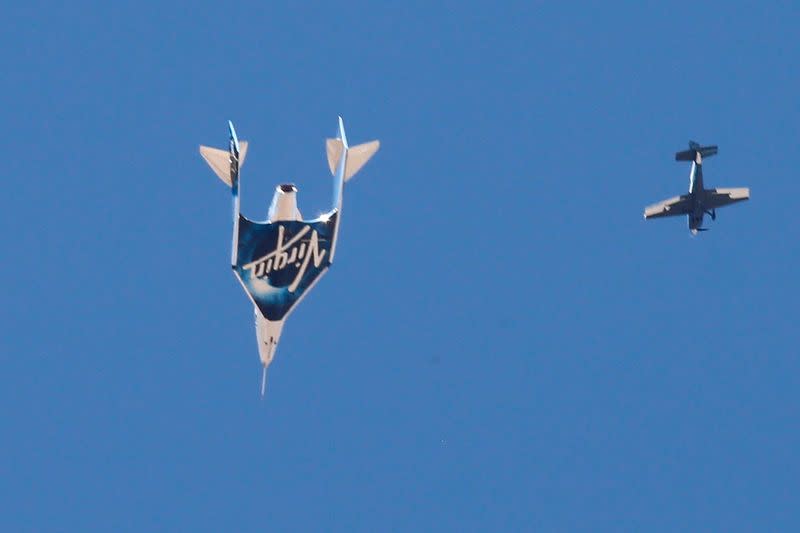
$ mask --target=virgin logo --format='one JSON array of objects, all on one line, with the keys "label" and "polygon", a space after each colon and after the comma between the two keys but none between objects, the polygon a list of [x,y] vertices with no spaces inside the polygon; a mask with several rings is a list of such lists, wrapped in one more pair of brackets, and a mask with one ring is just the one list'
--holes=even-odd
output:
[{"label": "virgin logo", "polygon": [[[295,292],[312,259],[314,267],[320,267],[327,250],[319,248],[319,240],[317,231],[308,226],[306,226],[292,238],[284,243],[285,228],[279,225],[277,243],[275,250],[258,259],[242,266],[245,271],[251,270],[254,276],[262,278],[273,272],[281,271],[286,268],[293,267],[298,269],[296,276],[288,288],[289,292]],[[309,239],[301,240],[310,230],[311,234]]]}]

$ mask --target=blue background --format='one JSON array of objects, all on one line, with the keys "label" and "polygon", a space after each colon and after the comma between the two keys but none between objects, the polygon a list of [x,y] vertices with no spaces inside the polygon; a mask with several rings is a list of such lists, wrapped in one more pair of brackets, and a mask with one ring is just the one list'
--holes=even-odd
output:
[{"label": "blue background", "polygon": [[[322,2],[289,9],[260,2],[172,4],[19,2],[5,7],[0,26],[2,150],[0,364],[0,529],[7,531],[507,530],[796,531],[800,526],[798,431],[797,235],[800,18],[796,2],[410,3]],[[230,194],[197,154],[198,143],[225,147],[228,117],[251,144],[242,180],[244,214],[263,219],[276,182],[295,181],[303,214],[313,217],[329,207],[331,184],[322,139],[335,133],[337,113],[344,115],[351,144],[379,138],[383,148],[347,189],[336,265],[287,323],[265,397],[259,398],[260,372],[250,305],[229,268]],[[643,222],[642,207],[686,190],[689,166],[672,161],[690,138],[721,147],[704,168],[707,186],[751,186],[751,202],[721,210],[712,230],[693,239],[683,218]]]}]

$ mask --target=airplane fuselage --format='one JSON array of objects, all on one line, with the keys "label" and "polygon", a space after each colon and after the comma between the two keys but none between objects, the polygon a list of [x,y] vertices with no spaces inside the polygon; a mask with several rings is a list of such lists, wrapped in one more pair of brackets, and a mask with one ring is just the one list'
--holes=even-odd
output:
[{"label": "airplane fuselage", "polygon": [[691,232],[695,234],[702,229],[704,217],[706,211],[703,205],[703,200],[705,191],[703,183],[703,178],[702,165],[693,161],[691,167],[690,173],[689,194],[691,198],[691,210],[688,214],[688,226]]}]

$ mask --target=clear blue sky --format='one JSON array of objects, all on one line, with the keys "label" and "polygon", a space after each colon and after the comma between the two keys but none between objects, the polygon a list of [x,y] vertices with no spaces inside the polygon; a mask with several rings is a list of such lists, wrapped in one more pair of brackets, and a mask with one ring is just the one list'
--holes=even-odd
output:
[{"label": "clear blue sky", "polygon": [[[284,531],[288,530],[799,531],[800,397],[797,314],[800,83],[800,13],[795,2],[429,3],[320,2],[296,9],[245,1],[187,4],[18,2],[5,8],[0,26],[3,277],[0,281],[0,529],[6,531]],[[336,115],[344,115],[351,143],[380,138],[382,150],[348,188],[336,265],[288,321],[264,399],[258,397],[260,375],[251,307],[229,268],[230,194],[199,158],[197,144],[225,145],[227,118],[252,145],[243,172],[243,210],[254,219],[264,216],[276,182],[295,181],[302,211],[312,216],[327,208],[331,189],[322,140],[335,132]],[[682,218],[643,222],[642,207],[686,190],[689,166],[672,161],[690,138],[721,147],[704,169],[708,186],[750,186],[752,201],[721,210],[712,230],[693,239]]]}]

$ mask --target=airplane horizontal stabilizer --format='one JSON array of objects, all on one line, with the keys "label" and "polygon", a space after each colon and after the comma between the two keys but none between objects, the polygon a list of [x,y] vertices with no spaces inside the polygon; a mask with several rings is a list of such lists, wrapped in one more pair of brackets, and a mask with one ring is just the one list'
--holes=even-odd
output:
[{"label": "airplane horizontal stabilizer", "polygon": [[698,153],[701,156],[700,161],[704,158],[718,154],[718,145],[701,146],[697,143],[693,141],[689,141],[689,150],[682,151],[675,153],[675,161],[696,161]]},{"label": "airplane horizontal stabilizer", "polygon": [[[200,145],[200,153],[215,173],[224,183],[230,187],[232,186],[230,171],[230,154],[228,151]],[[239,141],[239,167],[243,165],[247,151],[248,145],[248,141]]]},{"label": "airplane horizontal stabilizer", "polygon": [[377,140],[368,142],[349,148],[347,158],[344,178],[346,182],[351,178],[367,163],[380,147],[380,142]]},{"label": "airplane horizontal stabilizer", "polygon": [[[347,148],[347,158],[344,173],[344,180],[347,181],[355,175],[371,158],[376,153],[380,147],[380,143],[377,139],[370,142],[364,143],[353,147]],[[326,146],[327,156],[330,170],[334,176],[340,160],[345,149],[343,142],[339,139],[327,139]]]},{"label": "airplane horizontal stabilizer", "polygon": [[340,139],[326,139],[326,149],[329,166],[331,172],[335,177],[337,166],[344,150],[344,145]]}]

